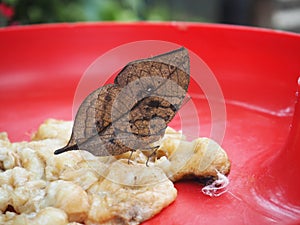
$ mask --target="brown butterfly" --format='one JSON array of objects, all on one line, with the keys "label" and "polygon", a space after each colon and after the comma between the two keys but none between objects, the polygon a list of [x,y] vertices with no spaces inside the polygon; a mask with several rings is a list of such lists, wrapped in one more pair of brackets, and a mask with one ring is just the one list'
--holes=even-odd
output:
[{"label": "brown butterfly", "polygon": [[180,108],[186,95],[190,80],[189,69],[190,67],[188,50],[182,48],[160,55],[151,58],[134,61],[126,65],[116,77],[113,84],[103,86],[88,95],[80,106],[75,118],[72,134],[68,144],[64,147],[55,151],[54,154],[59,154],[63,152],[80,149],[88,151],[97,156],[119,155],[128,151],[143,150],[148,150],[153,148],[153,143],[159,140],[164,133],[168,123],[170,122]]}]

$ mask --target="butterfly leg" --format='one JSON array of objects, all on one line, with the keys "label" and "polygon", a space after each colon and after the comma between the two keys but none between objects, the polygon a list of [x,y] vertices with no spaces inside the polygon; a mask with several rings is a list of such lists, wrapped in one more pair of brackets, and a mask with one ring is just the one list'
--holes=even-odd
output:
[{"label": "butterfly leg", "polygon": [[149,167],[148,163],[151,157],[155,156],[157,151],[159,148],[159,146],[155,146],[157,147],[154,147],[154,151],[149,155],[147,161],[146,162],[146,166]]},{"label": "butterfly leg", "polygon": [[134,151],[134,150],[131,150],[131,153],[128,159],[128,163],[129,165]]}]

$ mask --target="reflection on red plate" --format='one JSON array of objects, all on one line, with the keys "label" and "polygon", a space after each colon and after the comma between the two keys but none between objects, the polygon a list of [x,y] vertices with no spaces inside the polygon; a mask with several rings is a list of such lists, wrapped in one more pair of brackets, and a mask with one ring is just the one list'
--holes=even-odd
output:
[{"label": "reflection on red plate", "polygon": [[[214,73],[224,94],[226,105],[226,132],[222,145],[226,150],[232,162],[230,178],[231,182],[227,193],[215,199],[202,194],[200,185],[192,181],[183,181],[176,184],[178,196],[175,202],[145,224],[300,224],[300,193],[298,189],[300,185],[299,177],[300,169],[299,106],[294,110],[297,87],[297,80],[300,73],[300,36],[295,34],[241,27],[187,23],[135,23],[131,24],[107,23],[79,24],[81,23],[4,28],[0,30],[0,100],[1,104],[0,117],[0,131],[7,131],[12,141],[26,140],[45,118],[72,119],[72,107],[74,94],[78,83],[85,71],[96,58],[113,48],[125,43],[142,40],[162,40],[183,45],[201,57]],[[199,96],[196,86],[192,85],[189,93],[197,107],[203,135],[210,129],[210,112],[202,108],[203,101]],[[190,118],[189,127],[196,126],[194,119]]]}]

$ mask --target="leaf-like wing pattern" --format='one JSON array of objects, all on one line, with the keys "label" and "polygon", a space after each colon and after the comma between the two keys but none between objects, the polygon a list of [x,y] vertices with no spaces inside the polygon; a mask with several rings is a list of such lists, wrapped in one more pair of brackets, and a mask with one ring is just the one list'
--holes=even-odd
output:
[{"label": "leaf-like wing pattern", "polygon": [[172,120],[176,113],[180,108],[186,95],[190,80],[189,69],[189,57],[188,52],[185,48],[181,48],[174,51],[150,58],[136,61],[129,63],[116,77],[114,83],[101,87],[90,94],[83,102],[79,108],[75,119],[71,137],[69,143],[64,148],[56,150],[55,154],[78,149],[86,150],[98,156],[118,155],[129,151],[151,149],[151,144],[159,140],[163,135],[168,123]]}]

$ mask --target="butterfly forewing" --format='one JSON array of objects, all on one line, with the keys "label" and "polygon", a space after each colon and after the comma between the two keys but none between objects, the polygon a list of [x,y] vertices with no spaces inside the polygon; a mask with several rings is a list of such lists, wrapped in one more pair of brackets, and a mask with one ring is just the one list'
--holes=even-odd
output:
[{"label": "butterfly forewing", "polygon": [[151,148],[151,144],[159,140],[163,134],[168,124],[179,110],[186,95],[189,83],[189,57],[186,49],[182,48],[174,51],[147,59],[135,61],[130,63],[119,73],[115,79],[114,84],[104,86],[91,93],[82,103],[77,113],[75,120],[71,138],[67,146],[56,151],[55,154],[71,150],[79,149],[86,150],[98,156],[117,155],[129,151],[140,149],[144,150]]}]

